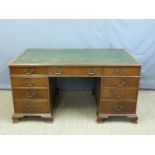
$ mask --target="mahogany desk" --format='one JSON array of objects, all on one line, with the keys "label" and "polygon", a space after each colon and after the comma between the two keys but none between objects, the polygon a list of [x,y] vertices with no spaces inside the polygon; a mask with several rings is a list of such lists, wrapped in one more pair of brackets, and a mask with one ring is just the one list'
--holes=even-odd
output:
[{"label": "mahogany desk", "polygon": [[55,83],[55,78],[64,77],[91,77],[95,79],[95,85],[93,89],[93,93],[96,97],[97,113],[97,122],[102,122],[106,119],[111,116],[125,116],[129,118],[131,122],[136,123],[138,118],[136,114],[137,101],[139,84],[141,64],[139,62],[123,49],[28,49],[12,62],[11,62],[9,66],[11,83],[12,87],[13,102],[14,106],[13,122],[19,122],[20,119],[25,116],[40,116],[48,121],[53,121],[53,112],[52,114],[54,100],[56,93],[57,95],[58,89]]}]

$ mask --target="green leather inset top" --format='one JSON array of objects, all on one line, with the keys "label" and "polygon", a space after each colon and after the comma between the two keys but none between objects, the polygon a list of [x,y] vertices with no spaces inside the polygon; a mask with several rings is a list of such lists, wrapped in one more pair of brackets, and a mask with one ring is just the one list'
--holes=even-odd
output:
[{"label": "green leather inset top", "polygon": [[83,65],[140,65],[133,57],[124,50],[122,49],[28,49],[23,53],[16,59],[10,64],[15,65],[80,65],[78,64]]}]

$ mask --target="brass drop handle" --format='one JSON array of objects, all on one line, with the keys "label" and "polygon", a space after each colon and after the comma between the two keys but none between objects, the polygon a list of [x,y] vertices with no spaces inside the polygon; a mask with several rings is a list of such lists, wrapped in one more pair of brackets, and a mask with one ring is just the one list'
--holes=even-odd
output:
[{"label": "brass drop handle", "polygon": [[24,85],[29,86],[27,87],[32,87],[34,84],[33,80],[32,82],[26,81],[24,81]]},{"label": "brass drop handle", "polygon": [[35,71],[32,69],[25,69],[24,72],[26,75],[30,75]]},{"label": "brass drop handle", "polygon": [[114,70],[115,73],[119,75],[122,75],[126,73],[124,69],[123,69],[118,68]]},{"label": "brass drop handle", "polygon": [[119,81],[117,84],[118,87],[124,87],[126,84],[126,82],[124,81]]},{"label": "brass drop handle", "polygon": [[63,73],[59,72],[55,72],[56,75],[61,75]]},{"label": "brass drop handle", "polygon": [[35,96],[36,94],[36,92],[34,91],[29,91],[31,92],[27,92],[26,96],[29,98],[31,98]]},{"label": "brass drop handle", "polygon": [[123,97],[125,95],[123,93],[117,94],[115,92],[114,97],[119,99]]},{"label": "brass drop handle", "polygon": [[119,112],[123,110],[124,108],[124,106],[122,105],[115,105],[114,108],[115,111]]},{"label": "brass drop handle", "polygon": [[61,75],[62,73],[62,69],[58,69],[58,67],[55,71],[56,76],[57,75]]},{"label": "brass drop handle", "polygon": [[96,73],[94,68],[89,68],[87,71],[89,75],[94,75]]}]

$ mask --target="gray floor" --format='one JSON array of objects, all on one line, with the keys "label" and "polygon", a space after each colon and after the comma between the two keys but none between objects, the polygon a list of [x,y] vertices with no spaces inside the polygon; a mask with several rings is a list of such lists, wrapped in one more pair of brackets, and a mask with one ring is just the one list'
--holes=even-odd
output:
[{"label": "gray floor", "polygon": [[137,112],[139,117],[138,124],[132,124],[125,118],[111,118],[103,124],[96,124],[96,108],[94,98],[89,91],[70,91],[62,92],[58,101],[57,100],[58,105],[54,112],[54,123],[50,124],[43,121],[39,118],[35,118],[25,119],[17,124],[13,124],[11,118],[13,111],[13,106],[12,102],[11,91],[0,91],[0,134],[117,134],[121,135],[130,134],[155,134],[155,91],[140,91],[139,95]]}]

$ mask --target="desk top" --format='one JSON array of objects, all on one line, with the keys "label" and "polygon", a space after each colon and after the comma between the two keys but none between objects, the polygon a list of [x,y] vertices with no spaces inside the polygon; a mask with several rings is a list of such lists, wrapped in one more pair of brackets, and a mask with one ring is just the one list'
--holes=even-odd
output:
[{"label": "desk top", "polygon": [[75,66],[84,65],[90,65],[101,66],[108,65],[112,66],[119,65],[140,66],[140,63],[127,52],[125,50],[121,49],[28,49],[25,51],[10,64],[11,65],[71,65]]}]

